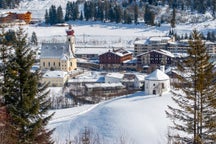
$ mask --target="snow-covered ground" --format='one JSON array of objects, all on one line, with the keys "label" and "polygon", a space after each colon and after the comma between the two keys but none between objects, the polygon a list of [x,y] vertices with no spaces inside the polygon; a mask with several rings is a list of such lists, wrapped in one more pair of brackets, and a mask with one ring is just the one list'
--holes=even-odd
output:
[{"label": "snow-covered ground", "polygon": [[74,137],[79,135],[80,131],[84,130],[85,126],[86,128],[93,129],[94,133],[98,134],[105,142],[105,144],[112,144],[117,141],[122,137],[124,137],[124,139],[127,143],[142,144],[144,143],[149,144],[162,144],[166,143],[167,137],[168,125],[170,124],[170,120],[166,117],[165,110],[167,110],[167,105],[173,105],[173,101],[171,99],[171,94],[169,93],[163,94],[162,96],[152,95],[145,95],[144,92],[137,92],[128,96],[124,96],[110,100],[94,105],[86,105],[78,107],[60,110],[49,112],[56,112],[53,118],[50,122],[48,126],[50,128],[57,128],[54,132],[53,137],[56,141],[63,143],[67,140],[73,140]]}]

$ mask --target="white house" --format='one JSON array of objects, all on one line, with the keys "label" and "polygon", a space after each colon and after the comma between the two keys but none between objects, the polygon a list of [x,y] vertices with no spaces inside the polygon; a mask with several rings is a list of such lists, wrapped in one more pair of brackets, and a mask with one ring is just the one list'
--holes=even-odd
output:
[{"label": "white house", "polygon": [[170,90],[170,79],[168,75],[167,75],[162,71],[158,69],[157,69],[146,77],[145,78],[145,93],[149,95],[151,94],[155,94],[155,95],[157,94],[162,95],[163,92],[166,92]]},{"label": "white house", "polygon": [[142,74],[135,74],[134,84],[134,88],[138,88],[139,89],[140,87],[141,89],[144,84],[146,75]]}]

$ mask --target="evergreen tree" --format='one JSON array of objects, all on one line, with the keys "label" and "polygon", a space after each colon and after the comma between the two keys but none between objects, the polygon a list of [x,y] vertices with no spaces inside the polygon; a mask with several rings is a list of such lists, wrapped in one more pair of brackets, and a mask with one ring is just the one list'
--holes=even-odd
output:
[{"label": "evergreen tree", "polygon": [[32,44],[37,46],[38,44],[37,37],[35,32],[33,32],[31,38],[31,44]]},{"label": "evergreen tree", "polygon": [[81,20],[82,22],[83,18],[83,13],[82,10],[80,16],[79,20]]},{"label": "evergreen tree", "polygon": [[138,6],[139,5],[135,4],[134,9],[134,23],[137,24],[138,22]]},{"label": "evergreen tree", "polygon": [[10,118],[9,122],[14,131],[13,133],[14,137],[17,141],[16,143],[20,144],[41,143],[45,143],[47,144],[52,143],[51,138],[52,130],[48,131],[45,127],[50,119],[52,115],[47,115],[47,111],[50,106],[50,102],[47,97],[48,92],[50,92],[46,90],[47,86],[48,85],[42,84],[39,85],[40,76],[38,72],[32,73],[29,71],[34,63],[34,52],[28,47],[27,42],[27,36],[20,27],[15,34],[17,39],[12,43],[12,48],[14,52],[9,55],[8,60],[5,64],[5,68],[6,74],[4,77],[4,92],[3,90],[4,104],[5,104]]},{"label": "evergreen tree", "polygon": [[72,13],[73,15],[72,10],[72,3],[71,2],[67,2],[66,9],[65,17],[65,21],[73,20],[72,19]]},{"label": "evergreen tree", "polygon": [[58,23],[57,22],[57,14],[56,7],[53,5],[52,5],[49,10],[49,21],[51,25]]},{"label": "evergreen tree", "polygon": [[11,45],[13,42],[14,40],[15,42],[16,36],[15,35],[15,31],[11,29],[9,29],[5,34],[5,38],[7,45]]},{"label": "evergreen tree", "polygon": [[0,8],[6,9],[7,8],[7,4],[5,0],[1,0],[0,3]]},{"label": "evergreen tree", "polygon": [[73,13],[72,20],[74,20],[74,21],[78,19],[79,12],[78,5],[75,3],[73,3]]},{"label": "evergreen tree", "polygon": [[45,16],[45,23],[48,24],[50,23],[49,15],[47,10],[46,9]]},{"label": "evergreen tree", "polygon": [[154,25],[154,21],[155,17],[154,13],[151,11],[149,6],[147,4],[145,8],[144,18],[145,24],[150,25]]},{"label": "evergreen tree", "polygon": [[214,66],[212,62],[210,62],[210,57],[207,52],[207,50],[204,43],[203,43],[199,33],[195,29],[192,34],[192,38],[189,42],[190,47],[187,52],[188,56],[178,64],[178,68],[177,79],[180,81],[173,84],[177,91],[173,91],[173,95],[172,98],[177,105],[176,107],[168,106],[169,110],[166,112],[168,117],[173,120],[173,125],[172,129],[177,130],[175,135],[169,135],[174,138],[176,142],[181,143],[203,144],[204,143],[215,143],[216,139],[216,125],[215,121],[216,117],[216,84],[214,81],[216,74],[213,70]]},{"label": "evergreen tree", "polygon": [[176,22],[176,9],[174,8],[173,7],[172,18],[170,22],[172,28],[175,28]]},{"label": "evergreen tree", "polygon": [[215,20],[216,16],[215,12],[216,10],[216,0],[212,0],[212,14]]},{"label": "evergreen tree", "polygon": [[60,5],[57,9],[57,21],[56,19],[57,23],[63,23],[64,21],[63,16],[63,12],[61,7]]},{"label": "evergreen tree", "polygon": [[116,23],[120,23],[122,19],[122,13],[121,9],[119,5],[117,5],[117,7],[116,5],[114,9],[115,21]]}]

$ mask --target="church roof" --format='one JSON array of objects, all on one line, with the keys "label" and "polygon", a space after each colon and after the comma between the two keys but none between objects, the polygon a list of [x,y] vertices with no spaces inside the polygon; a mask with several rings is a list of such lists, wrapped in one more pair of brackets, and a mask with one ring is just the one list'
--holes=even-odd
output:
[{"label": "church roof", "polygon": [[164,80],[168,80],[169,78],[169,76],[165,74],[165,73],[158,69],[155,70],[155,71],[150,74],[146,77],[145,76],[145,80],[158,80],[159,81]]},{"label": "church roof", "polygon": [[74,55],[72,53],[71,48],[70,48],[68,43],[42,43],[41,51],[41,55],[40,58],[55,58],[62,59],[62,56],[70,58],[74,58]]}]

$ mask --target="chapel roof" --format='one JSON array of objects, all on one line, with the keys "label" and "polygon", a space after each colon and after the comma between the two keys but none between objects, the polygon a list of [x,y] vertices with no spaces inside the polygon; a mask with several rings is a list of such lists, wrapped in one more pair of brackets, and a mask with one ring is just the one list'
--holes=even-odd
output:
[{"label": "chapel roof", "polygon": [[74,55],[73,55],[69,45],[68,43],[42,43],[41,52],[41,58],[55,58],[62,59],[62,56],[70,58],[74,58]]},{"label": "chapel roof", "polygon": [[147,76],[146,75],[145,80],[154,80],[158,81],[167,80],[169,79],[169,76],[165,74],[165,73],[158,69],[156,69],[156,70]]}]

